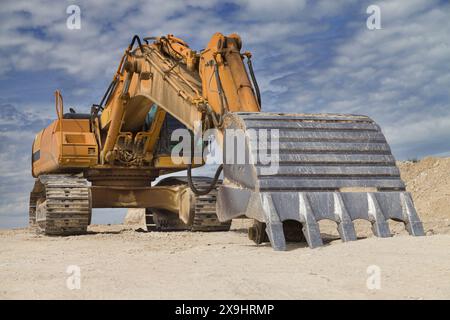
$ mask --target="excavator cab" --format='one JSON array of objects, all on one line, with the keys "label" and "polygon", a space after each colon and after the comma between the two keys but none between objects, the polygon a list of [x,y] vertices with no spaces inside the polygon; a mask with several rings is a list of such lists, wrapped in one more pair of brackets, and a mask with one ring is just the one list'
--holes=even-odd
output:
[{"label": "excavator cab", "polygon": [[[173,141],[171,138],[174,131],[178,129],[187,129],[185,125],[169,114],[166,114],[164,121],[161,128],[159,140],[158,139],[157,154],[165,156],[170,156],[173,148],[180,142],[178,141]],[[183,154],[180,154],[180,157],[183,157]]]}]

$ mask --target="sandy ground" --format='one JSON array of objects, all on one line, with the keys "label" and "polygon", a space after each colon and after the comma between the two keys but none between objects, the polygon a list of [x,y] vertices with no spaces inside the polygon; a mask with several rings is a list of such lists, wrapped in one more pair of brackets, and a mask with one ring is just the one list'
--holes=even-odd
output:
[{"label": "sandy ground", "polygon": [[[290,244],[288,252],[274,252],[269,245],[257,246],[247,239],[245,219],[234,221],[231,232],[211,233],[193,233],[185,232],[159,233],[153,232],[145,233],[136,231],[138,226],[122,225],[92,225],[88,235],[65,237],[50,237],[34,234],[25,229],[0,230],[0,299],[7,299],[87,299],[123,298],[144,299],[388,299],[450,299],[450,159],[431,159],[415,163],[401,163],[401,169],[408,188],[412,192],[427,233],[426,237],[409,237],[401,224],[391,224],[394,237],[383,239],[374,238],[369,231],[369,223],[358,223],[356,227],[361,239],[350,243],[343,243],[335,238],[336,232],[329,223],[319,223],[327,241],[324,247],[312,250],[301,244]],[[68,276],[67,268],[72,265],[79,266],[81,288],[72,290],[67,287]]]},{"label": "sandy ground", "polygon": [[[450,299],[450,235],[435,235],[418,238],[401,235],[388,239],[369,238],[346,244],[336,240],[321,248],[312,250],[300,244],[290,245],[288,252],[275,252],[268,246],[257,247],[247,240],[244,230],[237,229],[232,232],[216,234],[179,232],[175,233],[140,233],[123,226],[92,226],[93,234],[61,238],[37,236],[24,230],[4,231],[0,233],[0,298],[79,299],[131,298],[138,299],[324,299],[332,298],[343,299],[415,299]],[[81,273],[81,288],[73,290],[67,288],[66,282],[69,275],[65,272],[70,265],[79,265]],[[368,267],[374,265],[380,268],[380,289],[369,290],[366,285],[372,269]]]}]

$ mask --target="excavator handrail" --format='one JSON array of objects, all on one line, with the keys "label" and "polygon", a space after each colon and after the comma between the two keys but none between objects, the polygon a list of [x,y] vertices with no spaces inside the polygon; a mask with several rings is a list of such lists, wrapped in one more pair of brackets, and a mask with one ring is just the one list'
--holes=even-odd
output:
[{"label": "excavator handrail", "polygon": [[63,100],[60,90],[56,90],[54,94],[55,94],[55,105],[56,111],[58,118],[60,133],[60,153],[59,157],[61,158],[63,153],[63,117],[64,113]]},{"label": "excavator handrail", "polygon": [[63,117],[64,112],[63,109],[63,99],[60,90],[56,90],[54,94],[55,94],[55,106],[58,119],[62,119]]}]

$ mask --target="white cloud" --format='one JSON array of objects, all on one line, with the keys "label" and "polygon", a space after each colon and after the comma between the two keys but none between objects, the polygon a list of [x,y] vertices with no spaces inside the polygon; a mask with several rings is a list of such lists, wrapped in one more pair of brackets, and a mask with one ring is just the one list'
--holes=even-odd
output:
[{"label": "white cloud", "polygon": [[243,9],[240,13],[240,18],[248,20],[267,20],[289,18],[289,17],[298,16],[305,8],[306,4],[306,0],[280,0],[276,1],[270,0],[243,0],[239,1],[235,1],[239,4],[242,5]]},{"label": "white cloud", "polygon": [[[68,16],[65,11],[68,2],[54,2],[47,0],[38,0],[31,2],[24,0],[5,0],[0,15],[0,50],[5,52],[3,61],[0,65],[0,71],[5,72],[13,70],[62,70],[72,76],[78,76],[86,80],[94,79],[99,75],[112,74],[124,49],[133,34],[148,35],[157,35],[171,33],[185,37],[200,49],[205,46],[212,34],[218,30],[226,33],[237,32],[243,35],[245,44],[253,48],[264,56],[268,44],[278,50],[291,46],[293,37],[297,37],[324,29],[324,25],[308,23],[308,13],[322,3],[293,0],[268,1],[264,0],[232,0],[228,2],[241,6],[237,13],[224,20],[214,9],[222,2],[217,0],[211,1],[194,0],[184,1],[171,1],[161,0],[115,1],[109,0],[77,2],[81,9],[81,30],[70,30],[66,28],[66,20]],[[335,11],[344,6],[332,5]]]},{"label": "white cloud", "polygon": [[[356,27],[354,35],[346,39],[334,49],[334,57],[331,64],[324,68],[319,67],[307,69],[305,73],[292,72],[289,76],[272,81],[277,84],[284,82],[288,90],[278,96],[290,108],[294,108],[296,101],[309,111],[368,114],[378,121],[400,157],[404,157],[413,150],[414,143],[430,143],[440,141],[450,136],[450,108],[449,104],[450,70],[450,47],[449,43],[450,25],[447,20],[450,15],[450,5],[436,6],[436,2],[424,1],[415,1],[407,2],[398,0],[378,2],[382,9],[382,16],[390,16],[381,30],[371,31],[365,28],[365,21],[361,18],[360,27]],[[449,147],[442,143],[441,148]]]}]

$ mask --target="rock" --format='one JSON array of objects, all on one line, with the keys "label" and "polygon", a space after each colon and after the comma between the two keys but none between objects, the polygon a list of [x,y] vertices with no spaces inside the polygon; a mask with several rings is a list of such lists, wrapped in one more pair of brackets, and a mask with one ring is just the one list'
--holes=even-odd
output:
[{"label": "rock", "polygon": [[138,225],[146,229],[145,216],[145,209],[139,208],[129,208],[127,212],[124,222],[125,225]]}]

